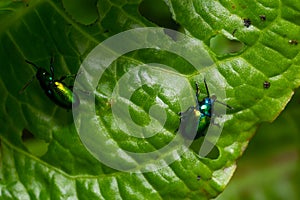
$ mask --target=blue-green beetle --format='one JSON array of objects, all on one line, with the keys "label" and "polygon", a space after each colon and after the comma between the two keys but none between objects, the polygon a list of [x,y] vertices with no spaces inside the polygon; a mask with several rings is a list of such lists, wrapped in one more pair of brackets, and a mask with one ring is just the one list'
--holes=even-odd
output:
[{"label": "blue-green beetle", "polygon": [[213,115],[214,103],[216,102],[221,104],[229,108],[229,109],[233,109],[232,107],[228,105],[217,100],[215,95],[210,96],[207,84],[205,78],[204,81],[205,87],[206,89],[207,97],[203,98],[200,102],[199,99],[199,88],[197,82],[196,85],[196,106],[192,106],[188,108],[185,112],[181,112],[179,113],[180,117],[180,125],[179,130],[180,132],[185,138],[190,139],[196,139],[200,137],[205,135],[206,130],[211,122],[215,124],[213,120]]},{"label": "blue-green beetle", "polygon": [[72,90],[73,86],[68,86],[64,83],[62,81],[69,77],[73,77],[76,75],[69,75],[63,76],[59,79],[57,81],[54,77],[53,57],[51,57],[50,66],[50,73],[44,69],[27,60],[25,60],[27,63],[33,66],[37,69],[36,75],[20,90],[20,93],[24,91],[27,87],[34,79],[36,77],[39,81],[41,87],[44,91],[47,96],[56,104],[59,106],[68,110],[79,105],[80,101],[78,97]]}]

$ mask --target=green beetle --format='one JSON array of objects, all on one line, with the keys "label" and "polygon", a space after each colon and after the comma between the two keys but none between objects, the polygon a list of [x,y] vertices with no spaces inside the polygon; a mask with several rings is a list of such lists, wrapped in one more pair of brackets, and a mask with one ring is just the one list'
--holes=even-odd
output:
[{"label": "green beetle", "polygon": [[27,87],[33,80],[36,77],[39,81],[41,87],[44,91],[47,96],[56,104],[59,106],[68,110],[79,105],[80,101],[78,97],[72,90],[73,86],[68,86],[64,83],[62,81],[69,77],[73,77],[76,75],[69,75],[63,76],[59,79],[57,81],[54,77],[53,58],[54,57],[51,57],[50,66],[50,73],[44,69],[27,60],[25,60],[27,63],[33,66],[37,69],[36,75],[22,88],[20,92],[23,92]]},{"label": "green beetle", "polygon": [[[199,99],[199,87],[197,83],[196,84],[196,106],[192,106],[188,108],[185,112],[181,112],[179,113],[180,117],[180,125],[179,130],[184,137],[190,139],[196,139],[200,137],[205,135],[206,130],[211,122],[214,123],[212,119],[213,115],[213,111],[214,105],[215,102],[219,103],[229,108],[230,109],[234,109],[228,105],[217,100],[215,95],[210,96],[207,84],[205,78],[204,80],[205,87],[206,89],[207,97],[203,98],[200,102]],[[196,133],[196,135],[194,134],[192,133]]]}]

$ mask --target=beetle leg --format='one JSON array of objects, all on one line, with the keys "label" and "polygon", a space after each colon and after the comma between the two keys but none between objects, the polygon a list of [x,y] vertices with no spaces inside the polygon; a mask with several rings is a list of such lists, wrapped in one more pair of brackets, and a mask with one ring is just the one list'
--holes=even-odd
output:
[{"label": "beetle leg", "polygon": [[26,88],[30,85],[35,78],[35,76],[33,76],[22,88],[19,92],[19,94],[23,93]]},{"label": "beetle leg", "polygon": [[215,99],[215,103],[216,102],[225,106],[231,110],[235,109],[234,108],[230,106],[225,103],[219,101]]},{"label": "beetle leg", "polygon": [[66,79],[69,78],[74,78],[78,75],[76,74],[69,74],[71,75],[66,75],[62,76],[59,80],[61,82]]},{"label": "beetle leg", "polygon": [[81,74],[83,72],[80,72],[76,74],[71,74],[62,76],[59,80],[60,82],[68,78],[72,78],[75,79],[76,77],[77,76]]},{"label": "beetle leg", "polygon": [[[180,120],[184,118],[190,114],[195,108],[196,107],[192,106],[190,107],[184,112],[179,112],[178,114],[180,118]],[[189,114],[186,114],[187,113]]]}]

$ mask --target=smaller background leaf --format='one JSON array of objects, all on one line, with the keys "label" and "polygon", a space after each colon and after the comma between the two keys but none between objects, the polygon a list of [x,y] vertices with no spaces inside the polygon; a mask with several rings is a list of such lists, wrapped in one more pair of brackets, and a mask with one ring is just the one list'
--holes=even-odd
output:
[{"label": "smaller background leaf", "polygon": [[289,199],[291,200],[300,198],[299,187],[299,176],[300,172],[299,167],[299,140],[300,126],[299,121],[300,115],[299,111],[300,99],[300,91],[299,88],[286,108],[276,120],[272,123],[266,123],[261,126],[249,144],[249,145],[243,156],[238,162],[238,167],[236,173],[226,189],[216,200],[253,199]]}]

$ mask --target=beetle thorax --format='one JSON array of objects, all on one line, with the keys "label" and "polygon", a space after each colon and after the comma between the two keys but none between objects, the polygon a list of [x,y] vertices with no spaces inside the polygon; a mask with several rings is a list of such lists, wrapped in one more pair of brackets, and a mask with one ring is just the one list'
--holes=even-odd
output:
[{"label": "beetle thorax", "polygon": [[213,102],[212,102],[210,98],[204,98],[199,107],[200,112],[207,116],[210,116],[211,108]]},{"label": "beetle thorax", "polygon": [[46,69],[40,68],[37,71],[36,76],[40,83],[43,88],[46,88],[53,83],[53,78],[50,73],[45,70]]}]

